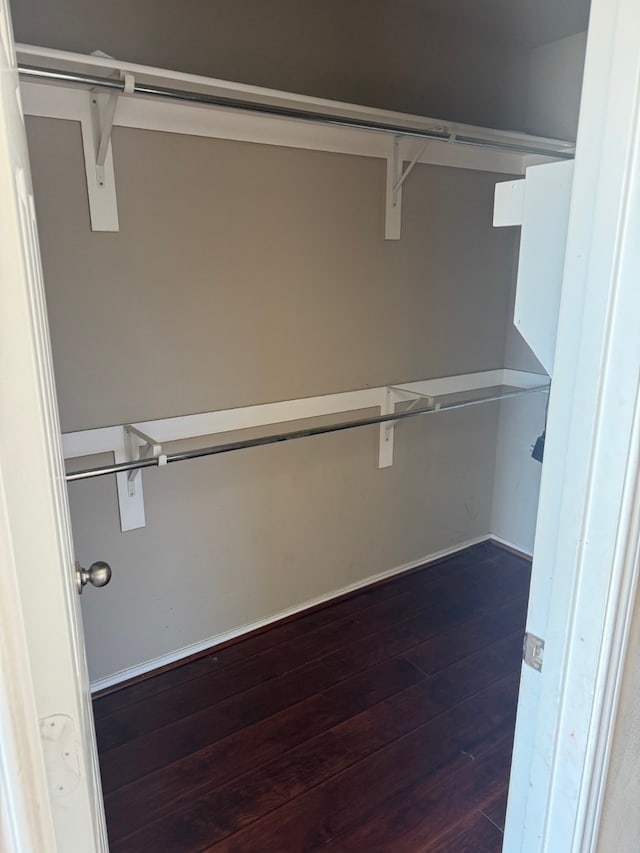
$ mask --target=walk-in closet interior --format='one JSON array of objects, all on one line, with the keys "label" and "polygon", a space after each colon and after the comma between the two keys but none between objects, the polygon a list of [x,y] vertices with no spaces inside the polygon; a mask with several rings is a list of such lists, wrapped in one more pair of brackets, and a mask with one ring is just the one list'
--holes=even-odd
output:
[{"label": "walk-in closet interior", "polygon": [[[82,609],[112,850],[273,850],[500,850],[539,486],[588,20],[588,0],[454,0],[239,0],[126,2],[12,0],[33,181],[76,556],[82,567],[106,560],[113,574],[105,588],[84,587]],[[405,744],[430,716],[442,727],[425,742]],[[457,775],[459,762],[479,756],[473,779]],[[350,695],[351,711],[333,714],[338,690]],[[293,757],[321,736],[314,760]],[[417,681],[423,704],[410,704]],[[463,720],[466,701],[477,727]]]}]

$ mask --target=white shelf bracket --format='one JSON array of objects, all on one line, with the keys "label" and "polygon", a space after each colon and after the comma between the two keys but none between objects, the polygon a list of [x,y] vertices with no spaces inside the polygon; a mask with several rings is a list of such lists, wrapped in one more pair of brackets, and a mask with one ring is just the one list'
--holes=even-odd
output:
[{"label": "white shelf bracket", "polygon": [[[390,386],[385,389],[385,398],[381,408],[381,415],[394,415],[396,405],[405,402],[410,402],[409,406],[402,411],[406,412],[416,407],[420,402],[429,407],[434,407],[435,412],[439,410],[439,405],[435,403],[434,398],[426,394],[399,387]],[[393,458],[395,427],[395,422],[391,421],[380,424],[379,449],[379,468],[389,467],[393,465]]]},{"label": "white shelf bracket", "polygon": [[88,112],[81,122],[92,231],[119,231],[119,226],[111,138],[117,105],[121,94],[130,94],[134,93],[135,81],[131,73],[122,73],[124,85],[123,92],[117,91],[106,94],[93,90],[88,93]]},{"label": "white shelf bracket", "polygon": [[104,188],[105,182],[105,162],[111,143],[111,135],[119,93],[104,94],[90,91],[90,98],[94,144],[96,152],[95,163],[97,185]]},{"label": "white shelf bracket", "polygon": [[387,159],[386,188],[385,233],[385,240],[400,240],[401,232],[402,198],[402,186],[427,148],[428,143],[424,144],[415,154],[405,169],[403,171],[403,158],[401,150],[402,137],[394,136],[392,150]]},{"label": "white shelf bracket", "polygon": [[[111,144],[111,137],[117,103],[121,93],[117,91],[106,94],[91,90],[90,95],[91,111],[94,138],[96,177],[99,186],[104,187],[106,178],[105,169],[105,163]],[[135,89],[135,77],[129,73],[123,73],[122,77],[124,86],[123,94],[133,94]]]},{"label": "white shelf bracket", "polygon": [[[162,445],[146,434],[132,425],[124,425],[129,453],[129,461],[133,462],[152,457],[160,457],[162,450]],[[139,485],[141,485],[141,469],[135,469],[127,472],[127,489],[130,496],[134,496]]]},{"label": "white shelf bracket", "polygon": [[427,142],[421,149],[415,154],[413,158],[397,180],[392,189],[393,194],[396,198],[402,186],[412,171],[414,167],[420,158],[425,153],[427,146]]}]

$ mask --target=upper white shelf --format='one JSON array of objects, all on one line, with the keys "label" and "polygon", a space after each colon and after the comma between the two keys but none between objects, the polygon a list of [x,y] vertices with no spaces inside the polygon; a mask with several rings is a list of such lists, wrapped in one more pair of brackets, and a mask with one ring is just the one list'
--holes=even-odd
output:
[{"label": "upper white shelf", "polygon": [[[399,239],[402,184],[416,162],[508,174],[523,174],[528,165],[573,155],[574,143],[515,132],[501,131],[323,99],[177,72],[106,58],[19,44],[17,50],[19,65],[62,72],[79,80],[24,77],[21,88],[25,114],[79,121],[82,127],[92,225],[93,230],[118,230],[117,210],[110,135],[113,125],[379,158],[387,162],[386,238]],[[136,92],[136,85],[234,101],[235,106],[211,105]],[[121,82],[123,91],[92,88],[86,77]],[[322,116],[377,125],[378,129],[341,125],[321,120]],[[307,118],[259,113],[260,106],[305,113]],[[415,138],[416,131],[445,138]],[[378,132],[384,126],[393,131]]]}]

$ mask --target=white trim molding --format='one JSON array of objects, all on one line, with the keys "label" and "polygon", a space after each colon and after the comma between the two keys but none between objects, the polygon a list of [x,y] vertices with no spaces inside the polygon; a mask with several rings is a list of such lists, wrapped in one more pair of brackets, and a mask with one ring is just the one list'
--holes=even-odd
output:
[{"label": "white trim molding", "polygon": [[504,538],[493,533],[489,534],[491,540],[511,551],[516,552],[527,558],[532,558],[533,552],[531,549]]}]

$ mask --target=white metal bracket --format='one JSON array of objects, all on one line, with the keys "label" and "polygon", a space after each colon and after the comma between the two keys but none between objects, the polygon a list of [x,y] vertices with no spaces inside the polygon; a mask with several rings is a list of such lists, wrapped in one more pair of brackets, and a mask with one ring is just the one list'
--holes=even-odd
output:
[{"label": "white metal bracket", "polygon": [[403,170],[404,163],[401,148],[402,138],[395,135],[391,153],[387,159],[386,186],[385,235],[385,240],[400,240],[401,232],[402,198],[402,186],[427,148],[428,142],[417,150],[407,167]]},{"label": "white metal bracket", "polygon": [[122,76],[123,82],[123,92],[117,91],[106,94],[93,90],[88,93],[89,105],[87,118],[81,122],[92,231],[119,231],[119,226],[111,137],[118,100],[121,94],[130,94],[134,93],[135,81],[133,75],[125,72]]},{"label": "white metal bracket", "polygon": [[[394,386],[390,386],[386,388],[384,405],[381,406],[381,415],[394,415],[396,405],[406,402],[410,402],[409,406],[402,411],[409,411],[420,403],[427,407],[433,407],[436,411],[440,408],[432,396],[415,391]],[[393,463],[393,457],[395,426],[394,420],[380,424],[379,451],[379,468],[390,467]]]},{"label": "white metal bracket", "polygon": [[[90,96],[91,110],[95,152],[96,179],[99,187],[104,188],[106,179],[105,163],[111,144],[111,136],[118,99],[121,93],[116,91],[107,94],[91,91]],[[122,76],[123,82],[123,94],[133,94],[135,89],[135,80],[133,75],[125,72]]]},{"label": "white metal bracket", "polygon": [[[151,457],[160,457],[163,446],[145,433],[130,424],[124,426],[128,445],[130,461],[136,461]],[[134,496],[137,488],[141,483],[141,469],[133,469],[127,473],[127,489],[130,496]]]},{"label": "white metal bracket", "polygon": [[114,92],[106,94],[90,91],[90,98],[94,144],[96,153],[95,158],[96,179],[99,187],[105,187],[105,163],[108,151],[111,144],[111,136],[119,92]]}]

